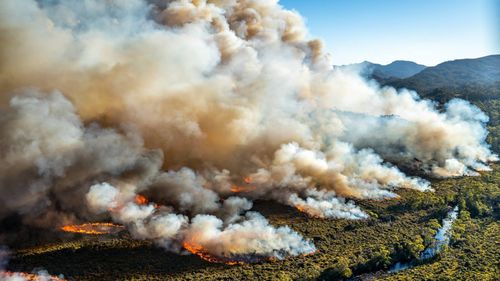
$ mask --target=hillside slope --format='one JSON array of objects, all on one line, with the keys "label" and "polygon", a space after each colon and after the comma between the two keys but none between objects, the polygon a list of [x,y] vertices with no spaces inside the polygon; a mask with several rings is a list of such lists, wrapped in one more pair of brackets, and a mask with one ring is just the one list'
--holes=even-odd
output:
[{"label": "hillside slope", "polygon": [[418,73],[427,68],[425,65],[421,65],[411,61],[397,60],[387,65],[383,65],[375,68],[373,74],[374,75],[385,78],[390,78],[390,77],[403,79],[404,78],[410,77]]},{"label": "hillside slope", "polygon": [[422,97],[429,97],[438,101],[443,102],[455,97],[459,97],[471,101],[495,99],[500,98],[500,55],[493,55],[474,59],[463,59],[450,61],[442,63],[434,67],[429,67],[410,77],[403,79],[390,81],[388,82],[379,80],[382,84],[389,85],[399,88],[406,88],[416,90]]},{"label": "hillside slope", "polygon": [[427,67],[414,62],[401,60],[398,60],[386,65],[377,64],[367,61],[360,63],[341,66],[339,67],[343,69],[353,70],[361,73],[364,77],[370,78],[381,79],[385,81],[391,81],[395,79],[400,79],[407,78],[418,73]]}]

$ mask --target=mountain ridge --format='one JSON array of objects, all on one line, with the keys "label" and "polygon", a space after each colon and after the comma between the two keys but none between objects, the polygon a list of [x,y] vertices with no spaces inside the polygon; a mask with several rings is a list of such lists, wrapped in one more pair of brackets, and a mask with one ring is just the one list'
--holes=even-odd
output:
[{"label": "mountain ridge", "polygon": [[410,77],[402,79],[394,79],[390,81],[384,80],[372,75],[372,78],[378,81],[383,85],[387,85],[399,88],[406,88],[416,90],[422,97],[434,97],[438,96],[441,102],[452,97],[444,97],[442,92],[454,92],[454,97],[462,97],[469,100],[480,100],[492,98],[500,98],[500,54],[499,54],[472,59],[458,59],[444,62],[432,67],[428,67]]},{"label": "mountain ridge", "polygon": [[396,60],[386,65],[379,64],[366,61],[359,63],[337,66],[341,69],[356,71],[368,78],[372,78],[374,77],[378,79],[389,80],[407,78],[414,75],[418,73],[428,67],[411,61],[403,60]]}]

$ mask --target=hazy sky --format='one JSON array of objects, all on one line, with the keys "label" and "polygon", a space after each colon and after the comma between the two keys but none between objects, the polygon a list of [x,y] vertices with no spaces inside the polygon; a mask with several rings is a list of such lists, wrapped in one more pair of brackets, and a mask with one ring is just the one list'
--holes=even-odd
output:
[{"label": "hazy sky", "polygon": [[500,0],[280,0],[281,5],[297,11],[306,18],[306,22],[312,37],[322,38],[333,58],[335,64],[347,64],[366,60],[385,64],[397,59],[409,60],[428,65],[434,65],[447,60],[461,58],[473,58],[500,52]]}]

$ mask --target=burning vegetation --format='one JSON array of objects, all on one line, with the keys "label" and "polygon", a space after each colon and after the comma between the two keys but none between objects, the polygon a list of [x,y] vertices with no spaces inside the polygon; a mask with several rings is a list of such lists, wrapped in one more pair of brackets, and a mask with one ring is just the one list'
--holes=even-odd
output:
[{"label": "burning vegetation", "polygon": [[233,265],[242,264],[245,262],[240,261],[236,261],[218,258],[208,253],[209,252],[200,245],[196,243],[190,242],[185,242],[184,241],[183,246],[186,250],[195,255],[206,261],[214,263],[224,263],[229,265]]},{"label": "burning vegetation", "polygon": [[252,180],[250,177],[247,177],[243,178],[244,185],[232,185],[230,190],[234,193],[242,193],[251,192],[255,190],[256,190],[257,187],[253,185],[250,184],[252,184]]},{"label": "burning vegetation", "polygon": [[296,210],[302,213],[306,213],[307,215],[306,209],[302,206],[298,205],[294,207],[296,208],[294,209],[298,209]]},{"label": "burning vegetation", "polygon": [[[279,259],[275,257],[262,256],[254,254],[226,257],[217,257],[209,253],[209,251],[199,244],[195,242],[189,241],[191,242],[185,241],[183,244],[184,249],[193,254],[208,262],[215,263],[222,263],[228,265],[240,265],[250,263],[255,263],[263,261],[275,261]],[[310,252],[312,253],[304,254],[304,256],[314,254],[314,252]]]},{"label": "burning vegetation", "polygon": [[62,231],[66,232],[86,234],[91,235],[95,235],[114,234],[119,232],[123,230],[124,226],[111,223],[96,222],[94,223],[86,223],[78,225],[67,225],[60,228]]},{"label": "burning vegetation", "polygon": [[136,204],[140,205],[144,205],[148,204],[149,201],[148,200],[145,196],[138,194],[135,196],[135,200],[134,200]]},{"label": "burning vegetation", "polygon": [[13,281],[21,281],[19,280],[26,281],[65,281],[67,280],[56,276],[51,276],[43,272],[39,274],[32,273],[16,272],[4,271],[0,271],[0,280]]},{"label": "burning vegetation", "polygon": [[231,187],[231,192],[236,193],[242,193],[254,191],[257,188],[254,186],[244,186],[234,185],[232,186]]}]

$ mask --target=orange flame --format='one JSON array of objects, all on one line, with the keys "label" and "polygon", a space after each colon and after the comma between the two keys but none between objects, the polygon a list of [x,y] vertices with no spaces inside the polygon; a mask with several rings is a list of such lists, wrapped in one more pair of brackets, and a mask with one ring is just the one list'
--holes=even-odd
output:
[{"label": "orange flame", "polygon": [[62,231],[67,232],[78,233],[92,235],[97,235],[110,234],[118,232],[122,230],[125,226],[118,225],[111,223],[102,223],[98,222],[96,223],[86,223],[78,225],[67,225],[60,228]]},{"label": "orange flame", "polygon": [[67,280],[54,276],[42,276],[35,274],[30,273],[18,272],[0,271],[0,280],[3,280],[9,278],[20,277],[24,280],[31,281],[43,281],[41,280],[48,281],[65,281]]},{"label": "orange flame", "polygon": [[148,203],[148,199],[142,195],[138,194],[135,197],[135,203],[139,205],[144,205]]},{"label": "orange flame", "polygon": [[299,205],[296,205],[295,208],[300,212],[306,213],[305,212],[305,208]]},{"label": "orange flame", "polygon": [[300,212],[301,212],[305,214],[310,217],[315,218],[324,218],[321,214],[313,209],[309,209],[305,206],[301,205],[295,205],[294,207]]},{"label": "orange flame", "polygon": [[[208,253],[208,252],[204,247],[197,243],[192,241],[185,241],[182,246],[189,252],[198,256],[202,259],[209,262],[216,263],[224,263],[228,265],[239,265],[261,261],[265,260],[269,262],[275,262],[279,260],[277,257],[269,257],[254,255],[234,257],[233,258],[221,257],[216,257]],[[316,253],[316,251],[308,254],[303,254],[304,258],[306,256],[312,255]]]},{"label": "orange flame", "polygon": [[236,261],[226,260],[220,259],[209,254],[206,249],[202,246],[196,243],[190,242],[185,241],[182,246],[188,251],[198,256],[202,259],[209,262],[216,263],[224,263],[229,265],[233,265],[242,264],[244,263],[240,261]]},{"label": "orange flame", "polygon": [[[232,185],[230,191],[231,189],[231,192],[235,193],[250,192],[255,190],[256,188],[256,186],[248,186]],[[249,177],[245,177],[244,179],[243,177],[243,182],[248,185],[252,183],[252,179]]]},{"label": "orange flame", "polygon": [[256,187],[254,186],[242,186],[234,185],[232,186],[231,187],[231,192],[235,193],[250,192],[256,189]]},{"label": "orange flame", "polygon": [[316,250],[310,253],[306,253],[301,255],[301,256],[306,257],[314,255],[320,251],[317,249]]}]

